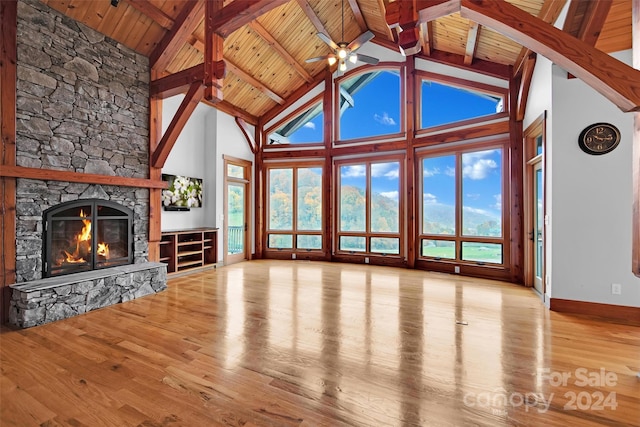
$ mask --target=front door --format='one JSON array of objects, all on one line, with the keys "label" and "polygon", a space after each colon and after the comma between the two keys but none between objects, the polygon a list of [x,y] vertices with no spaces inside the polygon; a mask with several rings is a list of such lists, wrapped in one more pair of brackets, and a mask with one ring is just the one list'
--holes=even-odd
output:
[{"label": "front door", "polygon": [[250,259],[249,237],[250,190],[251,163],[247,161],[225,157],[225,181],[224,246],[225,253],[224,260],[225,265],[234,263]]}]

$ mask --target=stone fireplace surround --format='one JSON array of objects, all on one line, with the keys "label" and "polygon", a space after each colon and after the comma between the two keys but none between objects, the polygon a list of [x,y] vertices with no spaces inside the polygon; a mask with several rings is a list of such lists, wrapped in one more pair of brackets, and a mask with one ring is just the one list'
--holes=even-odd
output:
[{"label": "stone fireplace surround", "polygon": [[[69,18],[64,16],[37,0],[19,0],[18,4],[16,138],[16,165],[51,170],[54,178],[56,170],[130,178],[149,178],[149,67],[147,58]],[[133,211],[133,264],[145,264],[148,259],[149,189],[141,188],[18,178],[16,182],[16,282],[11,310],[16,320],[21,312],[32,309],[33,301],[26,303],[17,291],[21,287],[31,289],[26,283],[42,280],[43,211],[53,206],[72,200],[95,198],[117,202]],[[64,299],[76,291],[82,293],[87,279],[79,276],[79,285],[65,284],[57,295]],[[156,292],[166,287],[166,277],[160,271],[161,267],[150,265],[147,273],[163,282],[149,287]],[[121,291],[126,298],[141,296],[143,292]],[[63,311],[71,316],[84,311],[79,308]],[[120,302],[115,296],[101,298],[106,301]],[[116,283],[130,280],[141,283],[139,279],[116,279]],[[46,299],[51,307],[59,303]],[[111,281],[104,277],[95,280]],[[22,326],[32,323],[23,321]]]}]

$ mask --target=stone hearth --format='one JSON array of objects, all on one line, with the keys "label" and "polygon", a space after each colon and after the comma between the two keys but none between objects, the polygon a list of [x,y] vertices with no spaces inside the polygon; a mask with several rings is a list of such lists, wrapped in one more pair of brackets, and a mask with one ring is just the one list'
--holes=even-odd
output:
[{"label": "stone hearth", "polygon": [[140,263],[49,278],[11,285],[12,295],[9,317],[10,324],[22,328],[31,327],[74,316],[100,308],[152,294],[166,289],[166,264],[158,263]]}]

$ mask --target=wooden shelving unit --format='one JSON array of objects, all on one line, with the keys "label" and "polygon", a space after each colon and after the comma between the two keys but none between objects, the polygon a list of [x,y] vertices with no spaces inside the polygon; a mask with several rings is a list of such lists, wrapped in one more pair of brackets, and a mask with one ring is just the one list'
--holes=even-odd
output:
[{"label": "wooden shelving unit", "polygon": [[176,274],[209,267],[215,267],[217,260],[217,228],[201,228],[186,230],[166,231],[162,233],[160,245],[160,262],[167,263],[167,270],[168,274]]}]

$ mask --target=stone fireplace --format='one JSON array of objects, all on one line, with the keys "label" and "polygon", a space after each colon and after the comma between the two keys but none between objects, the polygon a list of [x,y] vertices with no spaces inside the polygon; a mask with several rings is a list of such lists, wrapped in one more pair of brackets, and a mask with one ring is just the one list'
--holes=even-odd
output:
[{"label": "stone fireplace", "polygon": [[[51,179],[17,178],[16,183],[16,283],[13,287],[9,322],[23,327],[37,325],[166,289],[166,269],[163,264],[148,263],[149,188],[117,184],[118,179],[149,178],[149,71],[148,58],[59,13],[38,0],[18,0],[16,135],[16,166],[47,170]],[[99,185],[91,181],[71,182],[56,179],[56,171],[113,177],[114,185]],[[109,253],[107,257],[104,245],[108,245]]]}]

